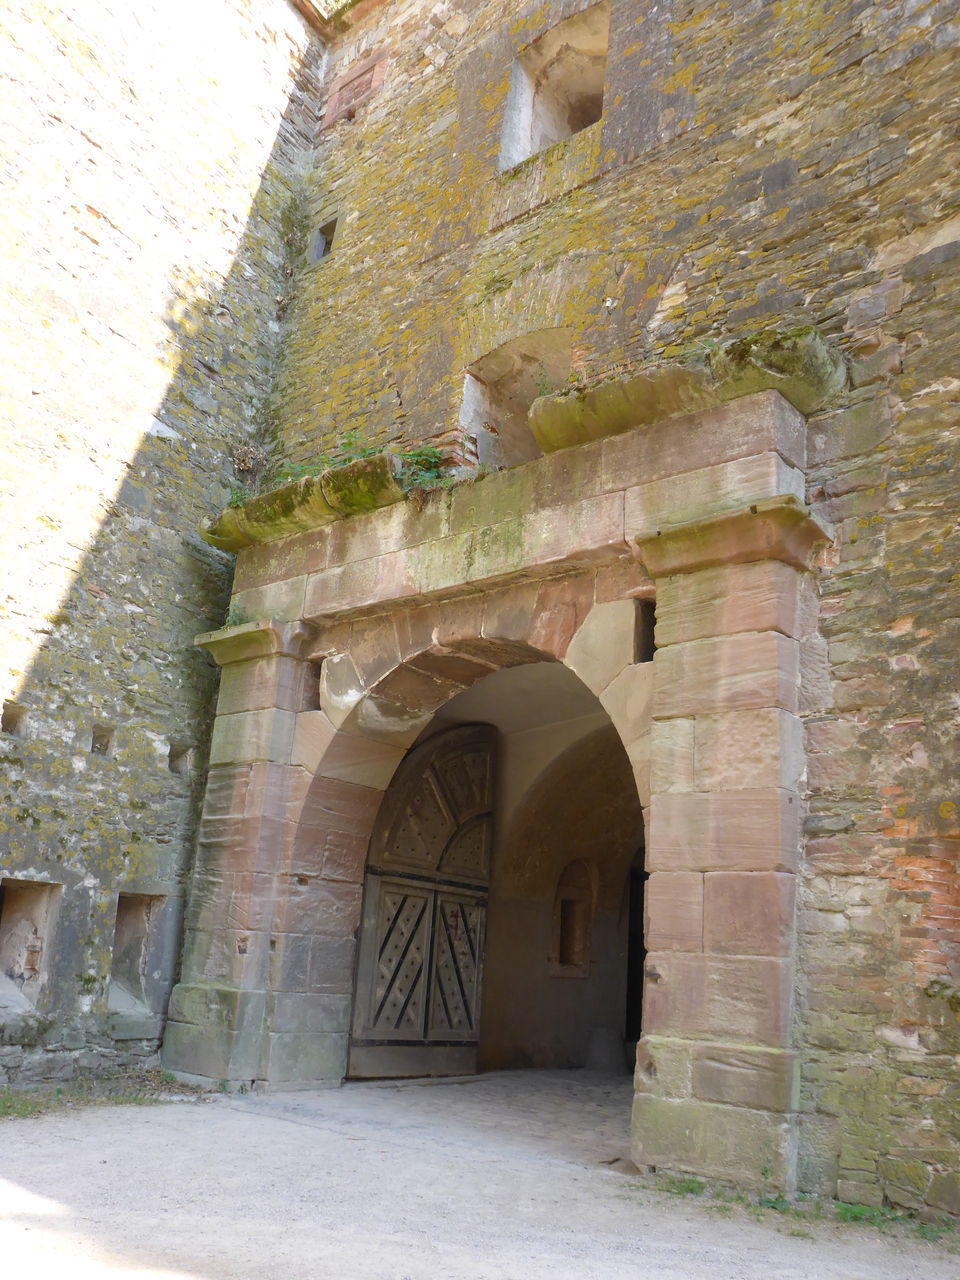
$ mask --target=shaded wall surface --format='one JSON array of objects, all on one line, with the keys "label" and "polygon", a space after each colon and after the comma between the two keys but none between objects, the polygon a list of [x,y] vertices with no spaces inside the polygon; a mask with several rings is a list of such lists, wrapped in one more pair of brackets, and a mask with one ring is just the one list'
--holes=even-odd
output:
[{"label": "shaded wall surface", "polygon": [[7,940],[0,1006],[0,1079],[50,1078],[154,1053],[175,968],[215,684],[208,660],[192,652],[192,637],[223,617],[231,562],[201,541],[195,528],[237,482],[233,457],[260,429],[279,335],[278,302],[288,278],[282,228],[313,133],[321,50],[286,0],[216,0],[210,4],[5,4],[0,19],[4,50],[2,263],[8,298],[3,314],[3,473],[0,477],[0,682],[7,731],[0,736],[0,936]]},{"label": "shaded wall surface", "polygon": [[[610,725],[597,729],[588,722],[586,733],[548,764],[519,800],[495,850],[485,957],[480,1059],[482,1068],[545,1067],[582,1067],[588,1064],[592,1045],[623,1043],[626,1002],[627,954],[627,882],[629,868],[642,839],[642,818],[632,770],[615,729]],[[579,908],[567,925],[573,932],[583,925],[583,938],[569,938],[570,954],[561,954],[561,902],[564,898]],[[523,751],[528,733],[503,742],[504,770],[511,770],[511,753]]]},{"label": "shaded wall surface", "polygon": [[728,8],[613,0],[603,119],[514,169],[500,173],[497,159],[515,55],[579,4],[394,3],[360,18],[332,51],[329,86],[348,84],[352,68],[387,60],[362,102],[332,120],[321,142],[310,192],[310,218],[339,221],[332,255],[303,270],[276,401],[280,427],[292,458],[302,463],[347,427],[372,440],[423,439],[456,444],[465,367],[531,330],[571,328],[574,372],[589,377],[673,361],[768,325],[819,327],[848,360],[847,389],[808,419],[807,499],[837,537],[818,569],[823,624],[803,670],[807,809],[800,895],[797,1036],[802,1049],[801,1185],[838,1189],[847,1200],[960,1210],[956,1071],[960,909],[956,669],[957,265],[960,261],[960,201],[950,144],[959,91],[952,3],[745,3]]}]

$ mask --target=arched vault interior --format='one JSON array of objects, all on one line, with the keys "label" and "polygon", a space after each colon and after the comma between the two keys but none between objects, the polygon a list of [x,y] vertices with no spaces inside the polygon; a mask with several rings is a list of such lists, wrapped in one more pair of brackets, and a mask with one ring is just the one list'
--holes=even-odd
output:
[{"label": "arched vault interior", "polygon": [[559,663],[541,662],[498,670],[444,704],[421,735],[420,742],[457,724],[484,722],[499,729],[495,838],[484,965],[479,1061],[481,1067],[612,1065],[624,1036],[630,870],[643,841],[643,818],[630,763],[614,726],[595,695],[568,668]]}]

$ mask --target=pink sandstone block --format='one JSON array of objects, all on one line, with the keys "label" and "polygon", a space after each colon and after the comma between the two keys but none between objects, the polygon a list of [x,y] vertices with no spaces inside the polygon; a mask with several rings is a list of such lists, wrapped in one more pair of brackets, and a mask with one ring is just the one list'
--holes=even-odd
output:
[{"label": "pink sandstone block", "polygon": [[652,870],[726,870],[793,871],[798,864],[804,808],[798,795],[780,788],[763,788],[710,793],[696,792],[652,795],[646,863]]},{"label": "pink sandstone block", "polygon": [[704,875],[704,922],[703,943],[705,951],[726,954],[784,956],[789,954],[793,945],[796,879],[793,874],[761,871],[736,872],[716,871]]}]

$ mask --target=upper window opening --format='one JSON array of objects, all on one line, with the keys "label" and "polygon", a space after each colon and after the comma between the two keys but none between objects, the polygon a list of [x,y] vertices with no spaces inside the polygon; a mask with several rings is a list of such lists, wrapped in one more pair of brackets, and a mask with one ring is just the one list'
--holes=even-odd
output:
[{"label": "upper window opening", "polygon": [[482,467],[494,470],[519,464],[542,455],[526,419],[530,406],[539,396],[556,392],[568,384],[571,371],[572,329],[558,328],[532,332],[506,343],[479,359],[467,369],[459,423],[475,441],[478,460]]},{"label": "upper window opening", "polygon": [[514,63],[503,131],[500,160],[500,169],[507,169],[599,121],[602,115],[610,16],[610,0],[602,1],[559,23],[525,48]]},{"label": "upper window opening", "polygon": [[22,736],[26,715],[26,708],[12,701],[4,701],[2,709],[2,718],[0,718],[0,732],[13,736]]},{"label": "upper window opening", "polygon": [[310,261],[314,263],[318,262],[331,254],[338,225],[338,217],[333,217],[316,230],[311,238],[309,248]]}]

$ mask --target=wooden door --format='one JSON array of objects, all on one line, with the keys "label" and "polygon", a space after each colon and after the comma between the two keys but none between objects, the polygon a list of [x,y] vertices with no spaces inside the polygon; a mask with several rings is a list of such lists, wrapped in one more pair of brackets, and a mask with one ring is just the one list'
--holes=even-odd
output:
[{"label": "wooden door", "polygon": [[467,1074],[476,1070],[485,919],[492,847],[496,731],[489,725],[455,727],[426,741],[404,760],[386,795],[371,839],[365,885],[348,1075],[356,1078]]}]

